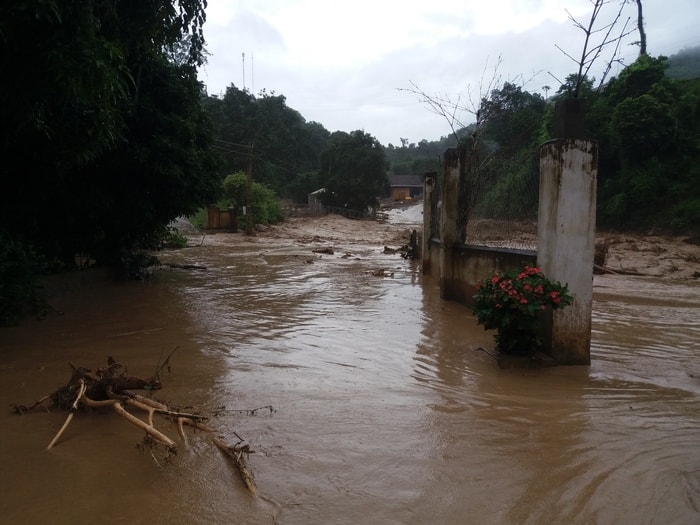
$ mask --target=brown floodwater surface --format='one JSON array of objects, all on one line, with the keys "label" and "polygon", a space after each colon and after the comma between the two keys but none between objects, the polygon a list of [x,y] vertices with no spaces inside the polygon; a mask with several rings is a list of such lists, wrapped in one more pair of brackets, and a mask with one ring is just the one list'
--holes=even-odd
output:
[{"label": "brown floodwater surface", "polygon": [[[350,254],[314,255],[308,245],[229,244],[223,234],[202,246],[161,254],[162,262],[205,265],[208,270],[159,270],[150,282],[113,285],[95,271],[73,275],[50,288],[53,311],[43,320],[0,331],[0,454],[0,518],[3,523],[384,524],[546,524],[700,524],[700,286],[640,278],[596,277],[591,366],[532,370],[500,370],[491,356],[478,347],[493,348],[492,334],[478,327],[466,307],[440,300],[436,282],[422,275],[416,264],[372,246],[354,245]],[[10,403],[28,404],[68,382],[71,364],[97,368],[111,355],[127,365],[131,375],[151,376],[159,360],[174,351],[156,397],[211,416],[209,422],[228,443],[236,443],[236,432],[257,451],[248,458],[261,495],[251,496],[225,458],[205,433],[188,433],[185,444],[169,421],[157,420],[157,426],[178,442],[178,454],[169,465],[136,450],[143,433],[110,412],[79,413],[54,449],[45,449],[65,418],[65,413],[10,415]]]}]

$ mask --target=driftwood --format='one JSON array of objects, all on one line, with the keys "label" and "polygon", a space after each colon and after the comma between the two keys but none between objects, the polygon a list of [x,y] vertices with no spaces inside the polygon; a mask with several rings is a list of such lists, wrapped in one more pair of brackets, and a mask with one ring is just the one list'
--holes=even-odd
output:
[{"label": "driftwood", "polygon": [[[145,437],[138,445],[140,450],[149,449],[153,458],[157,463],[153,450],[159,446],[164,447],[166,460],[177,454],[177,446],[174,440],[156,428],[153,418],[156,414],[171,420],[176,424],[180,438],[186,443],[185,426],[211,434],[216,431],[204,423],[208,418],[199,414],[175,409],[163,402],[138,394],[133,390],[161,390],[161,384],[157,376],[145,379],[129,375],[120,363],[109,356],[107,367],[93,371],[86,368],[71,366],[73,373],[67,385],[42,398],[30,406],[20,405],[12,405],[13,412],[19,414],[56,409],[65,410],[69,412],[65,421],[48,445],[47,450],[52,449],[59,441],[81,406],[90,409],[111,408],[123,419],[145,432]],[[217,437],[213,437],[213,443],[231,458],[243,481],[251,493],[256,493],[256,487],[252,475],[245,462],[245,458],[252,452],[249,446],[236,434],[239,441],[235,446],[229,446]],[[131,413],[130,409],[146,413],[145,420]],[[169,356],[163,366],[167,366]]]},{"label": "driftwood", "polygon": [[647,276],[649,275],[634,270],[616,269],[614,270],[610,268],[598,265],[594,265],[594,273],[599,274],[627,275],[628,276]]},{"label": "driftwood", "polygon": [[250,472],[245,463],[244,457],[252,452],[247,444],[240,443],[233,446],[229,446],[218,438],[214,437],[213,442],[218,448],[231,458],[239,473],[242,480],[251,493],[256,493],[257,488],[251,473]]}]

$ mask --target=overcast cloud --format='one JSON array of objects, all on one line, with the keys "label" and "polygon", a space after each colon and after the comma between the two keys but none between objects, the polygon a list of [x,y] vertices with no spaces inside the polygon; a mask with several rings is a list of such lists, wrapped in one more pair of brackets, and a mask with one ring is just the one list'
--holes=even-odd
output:
[{"label": "overcast cloud", "polygon": [[[351,131],[361,129],[373,135],[383,144],[400,145],[401,137],[413,142],[438,139],[452,132],[446,119],[431,112],[411,91],[414,85],[427,95],[465,101],[478,99],[494,76],[495,67],[502,81],[514,81],[528,91],[546,94],[542,87],[551,86],[550,95],[559,87],[558,81],[576,70],[576,64],[558,49],[557,45],[575,57],[581,53],[584,35],[568,18],[567,12],[587,24],[593,7],[589,0],[356,0],[350,3],[321,0],[208,0],[205,36],[210,57],[199,73],[210,94],[219,95],[231,84],[258,94],[262,89],[286,97],[288,106],[300,112],[307,121],[317,121],[331,131]],[[700,45],[700,0],[643,0],[649,54],[673,54],[682,49]],[[639,48],[628,44],[639,39],[635,31],[621,48],[626,64],[634,61]],[[626,7],[624,18],[633,30],[636,26],[636,6],[632,3]],[[604,10],[606,18],[617,14],[618,0],[611,0]],[[467,112],[457,116],[464,124],[473,121]],[[599,78],[605,60],[601,60],[593,75]]]}]

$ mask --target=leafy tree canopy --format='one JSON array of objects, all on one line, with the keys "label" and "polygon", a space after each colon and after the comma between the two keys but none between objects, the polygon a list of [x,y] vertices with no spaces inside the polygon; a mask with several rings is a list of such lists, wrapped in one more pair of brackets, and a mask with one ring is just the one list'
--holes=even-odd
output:
[{"label": "leafy tree canopy", "polygon": [[[267,224],[279,222],[283,220],[283,216],[279,206],[278,199],[274,191],[262,184],[257,182],[251,182],[250,187],[251,204],[253,212],[253,221],[257,224]],[[248,178],[246,174],[242,172],[237,172],[226,176],[223,182],[223,194],[227,204],[234,208],[239,216],[239,224],[245,218],[242,214],[244,208],[247,204],[248,200]]]},{"label": "leafy tree canopy", "polygon": [[321,155],[321,165],[319,175],[319,182],[326,190],[322,198],[325,205],[343,207],[363,212],[368,208],[378,206],[378,197],[384,193],[388,184],[387,173],[387,164],[383,148],[377,139],[361,130],[348,133],[338,131],[332,134],[328,145]]},{"label": "leafy tree canopy", "polygon": [[[194,68],[203,62],[204,0],[162,0],[154,2],[115,2],[108,0],[48,0],[40,2],[20,0],[1,4],[0,13],[0,95],[6,103],[0,105],[1,147],[4,168],[0,198],[0,228],[15,238],[30,242],[51,258],[70,264],[76,252],[85,252],[102,262],[114,261],[122,250],[133,248],[164,228],[168,221],[213,197],[219,186],[212,181],[215,156],[210,151],[211,131],[200,105],[200,89]],[[178,61],[171,60],[178,48]]]},{"label": "leafy tree canopy", "polygon": [[288,107],[284,96],[262,91],[257,97],[245,90],[240,90],[231,84],[222,98],[208,97],[205,104],[217,134],[217,147],[222,153],[224,160],[223,172],[247,171],[250,165],[255,179],[284,196],[306,201],[306,194],[318,188],[304,185],[302,174],[319,169],[319,153],[325,148],[330,133],[319,123],[306,121],[297,111]]}]

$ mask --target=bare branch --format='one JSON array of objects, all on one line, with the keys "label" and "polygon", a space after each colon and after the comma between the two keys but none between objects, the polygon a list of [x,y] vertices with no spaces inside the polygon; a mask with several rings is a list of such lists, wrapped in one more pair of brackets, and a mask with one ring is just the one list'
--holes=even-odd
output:
[{"label": "bare branch", "polygon": [[490,66],[487,60],[479,82],[479,93],[476,101],[472,94],[471,85],[467,85],[467,101],[463,102],[460,94],[454,102],[448,95],[429,95],[414,82],[410,80],[411,88],[396,88],[400,91],[408,92],[418,96],[420,102],[426,105],[429,111],[442,117],[446,120],[458,144],[460,140],[457,132],[461,129],[467,127],[467,123],[460,119],[459,114],[466,113],[474,116],[476,120],[476,126],[479,127],[481,123],[479,109],[482,103],[492,91],[502,84],[502,80],[498,72],[503,58],[499,56],[487,83],[485,79]]},{"label": "bare branch", "polygon": [[[567,14],[574,27],[584,32],[584,41],[580,56],[577,60],[558,45],[554,46],[578,65],[573,93],[574,98],[578,98],[580,94],[580,89],[584,81],[589,75],[594,64],[600,60],[604,51],[612,45],[614,47],[612,56],[608,60],[598,87],[602,86],[614,63],[619,63],[620,44],[623,39],[633,31],[628,29],[629,17],[624,23],[622,29],[617,36],[613,36],[614,29],[619,26],[627,1],[622,1],[612,22],[601,27],[596,27],[602,8],[611,2],[604,0],[591,0],[593,10],[587,24],[580,22],[567,10]],[[593,38],[601,36],[597,43],[593,43]]]}]

